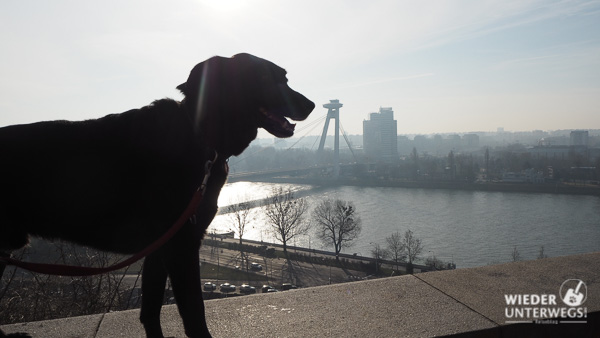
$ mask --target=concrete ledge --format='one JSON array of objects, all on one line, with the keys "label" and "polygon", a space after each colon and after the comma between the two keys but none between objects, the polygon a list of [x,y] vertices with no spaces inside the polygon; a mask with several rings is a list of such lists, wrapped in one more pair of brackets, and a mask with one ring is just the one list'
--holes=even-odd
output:
[{"label": "concrete ledge", "polygon": [[[462,337],[565,336],[600,337],[600,253],[588,254],[457,270],[436,272],[294,290],[284,292],[206,301],[208,326],[215,337],[396,337],[400,336],[423,337],[451,335]],[[505,313],[506,305],[505,294],[559,294],[562,283],[570,278],[585,281],[587,288],[587,299],[581,307],[587,310],[586,324],[558,322],[554,324],[509,324]],[[138,319],[139,309],[98,315],[3,326],[5,333],[28,332],[34,337],[145,337]],[[162,316],[163,328],[166,336],[185,337],[176,306],[164,306]],[[557,307],[566,307],[559,298]]]}]

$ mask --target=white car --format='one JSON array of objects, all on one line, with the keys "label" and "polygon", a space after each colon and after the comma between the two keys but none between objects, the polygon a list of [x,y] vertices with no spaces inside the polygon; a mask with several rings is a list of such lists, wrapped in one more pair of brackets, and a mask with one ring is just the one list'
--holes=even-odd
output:
[{"label": "white car", "polygon": [[228,283],[224,283],[220,285],[220,288],[221,292],[235,292],[236,288],[236,286],[232,284]]}]

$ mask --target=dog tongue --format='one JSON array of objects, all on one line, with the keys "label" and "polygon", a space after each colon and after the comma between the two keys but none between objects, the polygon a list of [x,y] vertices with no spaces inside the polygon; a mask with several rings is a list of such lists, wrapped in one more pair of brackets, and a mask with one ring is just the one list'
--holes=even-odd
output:
[{"label": "dog tongue", "polygon": [[263,115],[266,117],[265,126],[263,126],[265,129],[275,136],[282,137],[288,137],[293,135],[295,128],[295,124],[290,123],[286,118],[281,115],[267,111],[262,111]]},{"label": "dog tongue", "polygon": [[294,132],[295,128],[295,124],[290,123],[287,119],[283,118],[282,117],[280,123],[283,128],[291,132]]}]

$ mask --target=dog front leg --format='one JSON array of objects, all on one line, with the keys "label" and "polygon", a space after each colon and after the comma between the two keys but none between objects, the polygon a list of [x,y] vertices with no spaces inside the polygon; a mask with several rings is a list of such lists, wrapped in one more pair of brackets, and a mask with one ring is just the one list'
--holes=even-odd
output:
[{"label": "dog front leg", "polygon": [[162,331],[160,323],[160,313],[163,302],[164,292],[166,284],[167,274],[160,251],[146,257],[144,261],[142,279],[142,303],[140,317],[148,338],[160,338],[164,337]]},{"label": "dog front leg", "polygon": [[204,302],[203,304],[200,274],[198,247],[181,246],[169,255],[166,263],[175,298],[184,326],[187,337],[211,337],[206,324]]}]

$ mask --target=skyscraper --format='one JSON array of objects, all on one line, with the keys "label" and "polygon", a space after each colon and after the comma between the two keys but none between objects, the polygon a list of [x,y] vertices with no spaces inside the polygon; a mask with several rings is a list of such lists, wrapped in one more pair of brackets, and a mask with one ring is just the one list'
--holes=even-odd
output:
[{"label": "skyscraper", "polygon": [[392,163],[398,161],[397,141],[397,121],[394,120],[392,108],[380,108],[379,113],[369,113],[369,120],[363,120],[363,147],[368,161],[388,163]]},{"label": "skyscraper", "polygon": [[588,141],[589,135],[588,131],[580,130],[574,130],[576,131],[571,131],[570,136],[570,145],[573,146],[588,146]]}]

